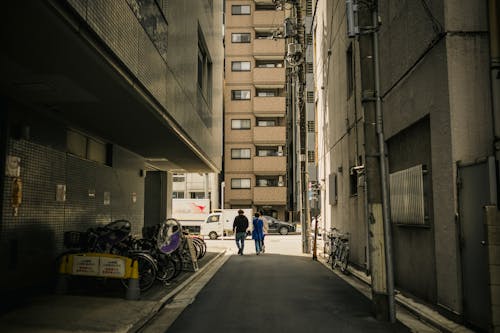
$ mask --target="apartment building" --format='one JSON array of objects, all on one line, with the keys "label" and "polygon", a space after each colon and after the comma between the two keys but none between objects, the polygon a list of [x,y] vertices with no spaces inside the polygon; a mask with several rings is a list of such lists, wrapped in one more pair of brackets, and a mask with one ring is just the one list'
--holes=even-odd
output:
[{"label": "apartment building", "polygon": [[219,195],[218,174],[214,173],[172,173],[172,199],[210,199],[210,209],[219,209]]},{"label": "apartment building", "polygon": [[276,8],[272,1],[236,1],[228,0],[225,6],[225,46],[224,131],[224,179],[225,183],[224,208],[252,208],[284,220],[287,203],[286,133],[285,60],[285,39],[275,37],[284,24],[285,12]]}]

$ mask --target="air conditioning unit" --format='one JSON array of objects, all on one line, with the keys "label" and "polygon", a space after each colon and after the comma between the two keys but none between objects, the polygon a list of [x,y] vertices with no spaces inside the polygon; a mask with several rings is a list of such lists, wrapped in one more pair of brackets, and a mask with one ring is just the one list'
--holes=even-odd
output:
[{"label": "air conditioning unit", "polygon": [[287,45],[287,55],[290,56],[294,56],[302,53],[302,48],[301,44],[297,43],[291,43]]}]

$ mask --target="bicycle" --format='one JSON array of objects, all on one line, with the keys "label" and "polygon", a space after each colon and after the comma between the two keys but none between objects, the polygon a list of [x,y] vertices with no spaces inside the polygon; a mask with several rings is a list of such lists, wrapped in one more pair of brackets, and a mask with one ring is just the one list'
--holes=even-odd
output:
[{"label": "bicycle", "polygon": [[349,233],[344,234],[340,233],[338,229],[332,227],[331,231],[328,235],[329,241],[329,257],[327,263],[331,263],[331,268],[334,269],[338,265],[342,273],[346,274],[349,272],[347,271],[350,253],[349,242]]}]

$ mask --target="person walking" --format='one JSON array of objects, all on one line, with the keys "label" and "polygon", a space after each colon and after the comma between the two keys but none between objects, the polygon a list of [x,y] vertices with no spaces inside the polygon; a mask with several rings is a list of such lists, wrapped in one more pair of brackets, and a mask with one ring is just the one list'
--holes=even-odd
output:
[{"label": "person walking", "polygon": [[263,225],[263,221],[260,217],[260,213],[256,212],[252,221],[253,225],[252,238],[255,242],[256,254],[259,255],[262,251],[262,244],[264,236]]},{"label": "person walking", "polygon": [[238,248],[238,253],[239,255],[243,255],[244,246],[244,242],[246,237],[246,232],[248,228],[249,224],[248,218],[244,215],[244,211],[240,209],[239,211],[238,209],[238,214],[235,218],[233,222],[233,231],[235,235],[235,238],[236,244]]}]

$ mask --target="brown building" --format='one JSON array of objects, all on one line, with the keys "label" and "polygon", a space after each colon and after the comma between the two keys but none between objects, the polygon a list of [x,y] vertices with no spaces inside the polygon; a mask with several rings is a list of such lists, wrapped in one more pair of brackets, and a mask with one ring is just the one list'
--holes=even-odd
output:
[{"label": "brown building", "polygon": [[276,10],[272,1],[234,1],[230,0],[226,2],[225,17],[225,78],[224,101],[225,108],[224,143],[224,154],[225,185],[224,208],[250,207],[281,219],[285,218],[287,194],[286,182],[287,172],[285,150],[286,140],[285,59],[285,40],[275,37],[283,26],[285,15],[283,10]]}]

